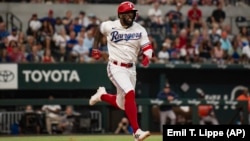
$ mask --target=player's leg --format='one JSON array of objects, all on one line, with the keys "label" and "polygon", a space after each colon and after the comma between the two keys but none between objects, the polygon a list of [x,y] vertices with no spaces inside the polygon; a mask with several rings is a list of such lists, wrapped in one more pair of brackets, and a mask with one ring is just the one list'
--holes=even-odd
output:
[{"label": "player's leg", "polygon": [[108,64],[107,69],[107,73],[110,80],[114,85],[116,87],[117,93],[116,95],[112,94],[106,94],[108,93],[101,95],[100,100],[101,98],[101,100],[106,102],[119,109],[124,110],[124,101],[122,100],[124,100],[123,96],[124,98],[123,90],[121,89],[116,81],[114,74],[114,72],[119,72],[120,70],[121,69],[116,66],[111,65],[113,64]]},{"label": "player's leg", "polygon": [[[91,105],[91,106],[98,102],[103,101],[108,103],[115,107],[120,109],[118,105],[117,106],[116,98],[117,96],[113,94],[108,94],[106,91],[105,87],[99,87],[96,93],[92,96],[91,97],[89,101],[89,105]],[[111,73],[111,70],[116,70],[117,71],[115,68],[111,69],[109,64],[107,67],[107,71],[109,79],[111,80],[113,84],[116,84],[112,81],[114,81]]]},{"label": "player's leg", "polygon": [[118,105],[119,105],[121,109],[124,109],[127,116],[132,127],[134,132],[139,128],[137,120],[137,109],[135,101],[135,95],[134,86],[134,82],[131,81],[131,75],[135,76],[136,75],[135,71],[135,67],[133,70],[131,67],[131,70],[123,67],[118,66],[113,64],[109,64],[107,68],[108,76],[114,85],[116,86],[118,94],[117,95],[117,99],[116,101]]},{"label": "player's leg", "polygon": [[168,111],[160,111],[160,130],[162,134],[163,130],[163,125],[166,124],[167,112]]},{"label": "player's leg", "polygon": [[46,126],[48,134],[52,134],[52,127],[50,126],[52,126],[51,122],[51,118],[47,116],[46,119]]},{"label": "player's leg", "polygon": [[129,120],[131,126],[133,130],[133,134],[135,139],[135,141],[142,141],[150,135],[150,132],[148,131],[142,131],[139,127],[138,122],[136,101],[135,100],[135,89],[136,77],[136,73],[135,69],[120,69],[119,74],[118,72],[113,74],[111,78],[112,81],[116,87],[118,91],[117,98],[117,103],[121,109],[124,109],[127,116]]},{"label": "player's leg", "polygon": [[89,101],[89,105],[91,105],[91,106],[98,102],[102,101],[106,102],[119,109],[121,109],[117,104],[116,100],[117,98],[116,99],[117,96],[113,94],[108,94],[105,89],[104,87],[99,87],[99,88],[96,93],[95,95],[94,93],[93,97],[92,95]]},{"label": "player's leg", "polygon": [[170,119],[170,123],[171,125],[175,125],[176,123],[176,115],[173,110],[169,110],[171,111],[167,111],[167,115]]}]

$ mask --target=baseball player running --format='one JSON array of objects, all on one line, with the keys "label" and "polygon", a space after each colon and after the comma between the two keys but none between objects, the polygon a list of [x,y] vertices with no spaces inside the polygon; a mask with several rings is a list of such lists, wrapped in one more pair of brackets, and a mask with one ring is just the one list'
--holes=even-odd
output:
[{"label": "baseball player running", "polygon": [[109,54],[109,61],[107,65],[107,73],[109,78],[116,87],[117,91],[116,95],[107,93],[104,87],[100,87],[94,95],[90,99],[88,104],[93,105],[100,101],[104,101],[120,109],[125,111],[126,114],[133,129],[133,134],[135,141],[142,141],[149,136],[150,136],[150,132],[141,130],[138,124],[137,117],[137,109],[135,99],[136,70],[136,65],[138,54],[142,52],[143,56],[141,63],[144,67],[148,66],[152,57],[153,52],[152,47],[148,38],[148,35],[144,27],[134,21],[136,17],[137,11],[133,3],[128,1],[120,3],[117,10],[118,14],[118,19],[114,21],[106,21],[102,22],[96,32],[93,48],[92,55],[95,59],[98,59],[102,56],[98,48],[101,40],[104,35],[107,39],[107,42]]}]

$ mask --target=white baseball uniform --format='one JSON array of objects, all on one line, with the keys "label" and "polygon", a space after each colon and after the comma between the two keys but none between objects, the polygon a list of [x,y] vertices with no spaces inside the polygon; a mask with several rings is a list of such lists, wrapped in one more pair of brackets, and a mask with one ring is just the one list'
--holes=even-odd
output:
[{"label": "white baseball uniform", "polygon": [[[140,50],[147,46],[150,42],[148,38],[148,35],[144,27],[139,24],[134,22],[132,26],[126,29],[121,25],[120,20],[116,20],[114,21],[107,21],[103,22],[100,26],[100,30],[102,34],[104,34],[107,38],[107,43],[109,54],[109,62],[107,68],[108,77],[117,88],[117,97],[116,102],[119,107],[124,110],[124,98],[125,94],[131,90],[135,90],[136,78],[136,67],[135,67]],[[130,63],[129,67],[125,67]]]}]

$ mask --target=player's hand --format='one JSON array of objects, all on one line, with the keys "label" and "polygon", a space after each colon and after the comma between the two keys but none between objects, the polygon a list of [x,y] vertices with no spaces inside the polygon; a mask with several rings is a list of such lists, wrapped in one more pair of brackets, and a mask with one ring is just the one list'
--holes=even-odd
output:
[{"label": "player's hand", "polygon": [[146,55],[143,55],[143,58],[141,63],[143,66],[144,67],[148,67],[149,65],[150,60],[149,59]]},{"label": "player's hand", "polygon": [[96,49],[92,49],[92,54],[91,54],[93,58],[97,60],[101,58],[101,54],[100,50]]}]

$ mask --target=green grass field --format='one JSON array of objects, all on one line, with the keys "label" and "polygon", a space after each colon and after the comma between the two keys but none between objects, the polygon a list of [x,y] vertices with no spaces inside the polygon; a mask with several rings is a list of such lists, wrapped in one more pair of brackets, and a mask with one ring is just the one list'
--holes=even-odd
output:
[{"label": "green grass field", "polygon": [[[1,137],[0,135],[0,141],[134,141],[132,135],[74,135],[76,136],[72,135],[67,136],[65,135],[59,135],[55,136],[19,136]],[[162,141],[162,136],[158,135],[152,135],[145,140],[146,141]]]}]

